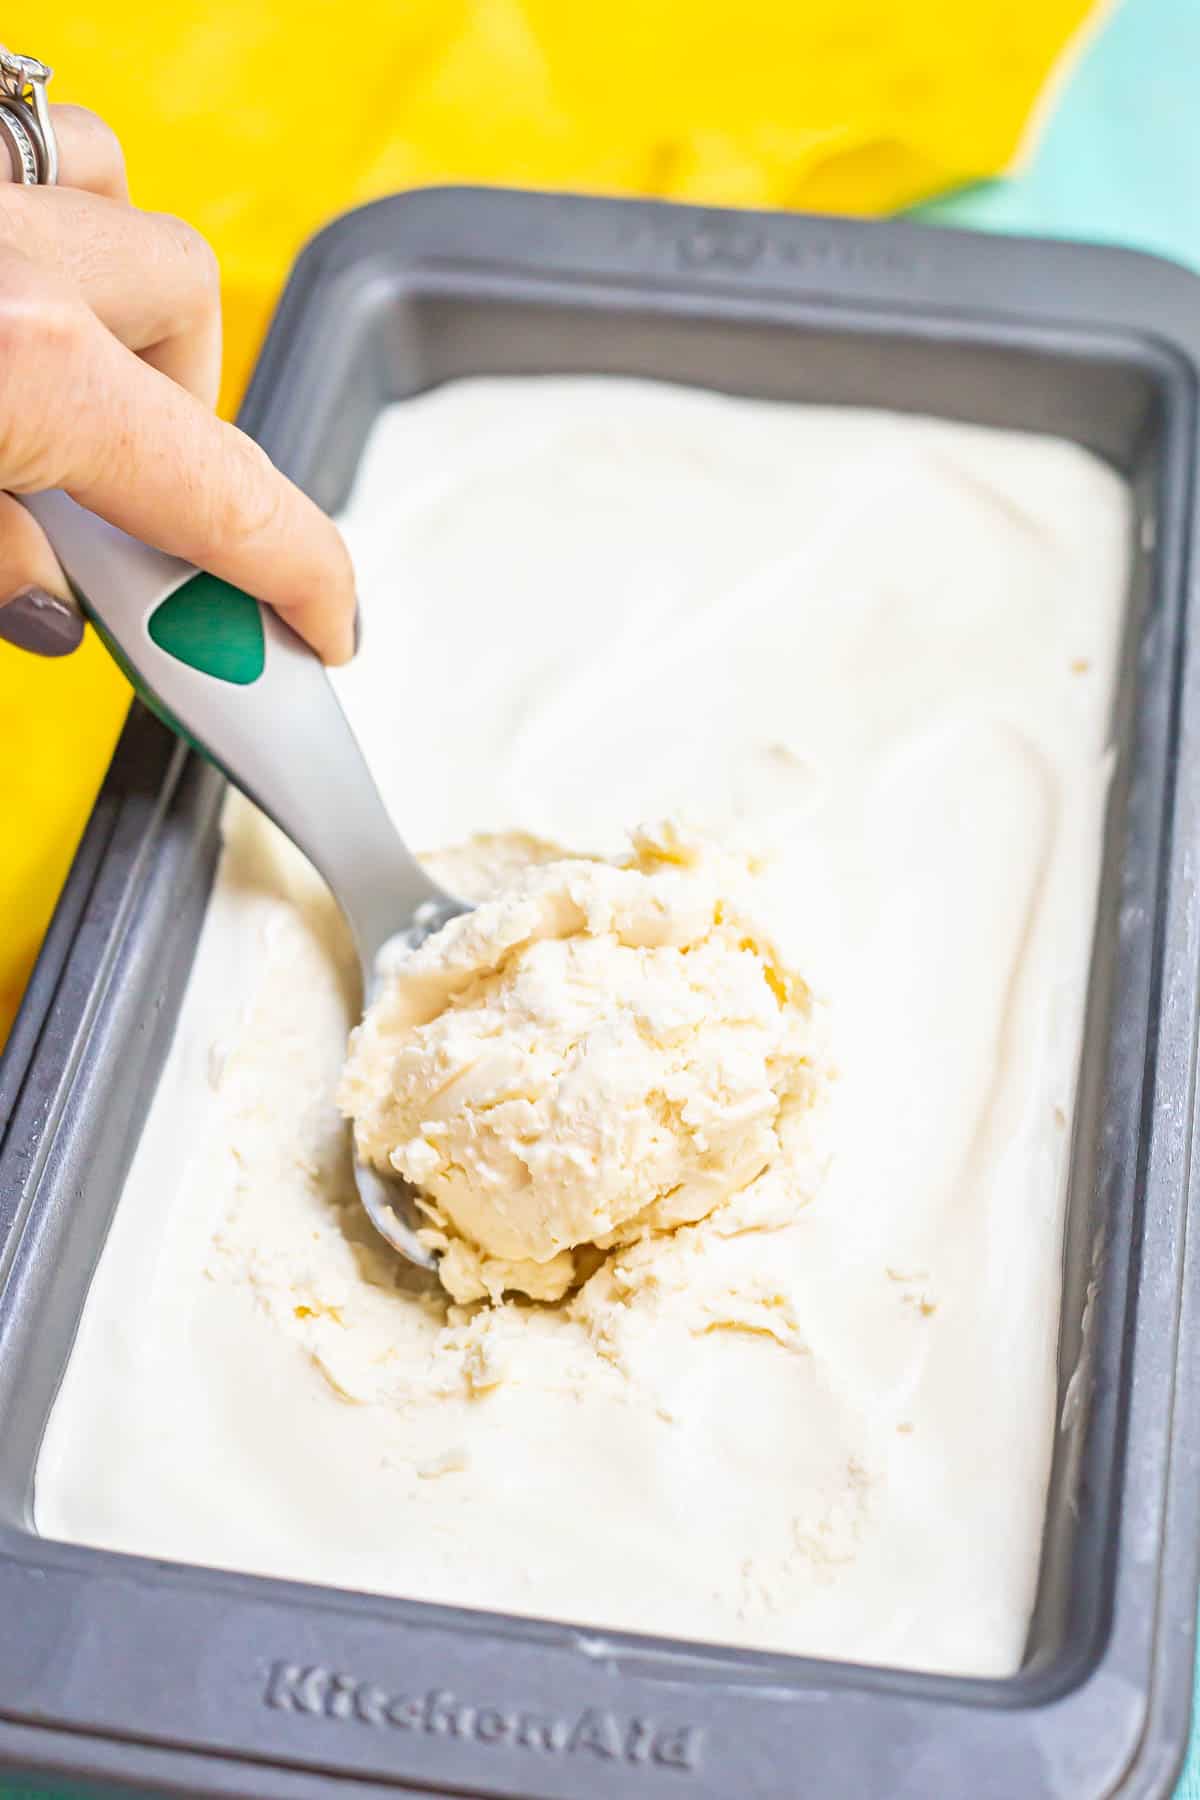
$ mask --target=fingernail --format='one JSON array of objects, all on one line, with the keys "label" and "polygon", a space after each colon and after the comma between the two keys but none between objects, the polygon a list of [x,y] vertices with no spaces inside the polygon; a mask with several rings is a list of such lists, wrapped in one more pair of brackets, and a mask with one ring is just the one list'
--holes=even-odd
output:
[{"label": "fingernail", "polygon": [[72,606],[39,587],[31,586],[19,591],[0,607],[0,638],[21,649],[44,656],[62,656],[74,651],[83,639],[84,625],[82,617]]},{"label": "fingernail", "polygon": [[356,604],[354,624],[353,653],[356,657],[361,646],[362,636],[362,623],[361,608],[356,599]]}]

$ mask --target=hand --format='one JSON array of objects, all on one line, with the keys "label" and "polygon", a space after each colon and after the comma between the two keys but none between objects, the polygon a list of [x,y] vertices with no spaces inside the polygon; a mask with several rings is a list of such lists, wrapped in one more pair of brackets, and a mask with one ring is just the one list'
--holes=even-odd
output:
[{"label": "hand", "polygon": [[275,607],[331,664],[348,660],[354,649],[355,603],[352,567],[338,530],[269,460],[257,444],[213,414],[221,365],[218,268],[206,240],[176,218],[139,211],[130,204],[121,147],[101,119],[79,107],[51,108],[60,150],[59,186],[22,187],[7,179],[7,158],[0,154],[0,505],[0,637],[47,655],[74,650],[84,630],[68,584],[41,530],[12,495],[57,487],[123,530],[230,581]]}]

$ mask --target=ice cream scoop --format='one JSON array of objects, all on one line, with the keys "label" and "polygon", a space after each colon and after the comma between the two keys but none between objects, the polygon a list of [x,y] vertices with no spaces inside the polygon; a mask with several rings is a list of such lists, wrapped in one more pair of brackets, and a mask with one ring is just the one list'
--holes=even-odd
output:
[{"label": "ice cream scoop", "polygon": [[570,857],[535,867],[409,953],[383,956],[376,996],[353,1037],[339,1095],[363,1163],[403,1174],[420,1192],[444,1287],[461,1303],[517,1292],[544,1301],[559,1299],[611,1248],[702,1220],[767,1175],[794,1188],[797,1208],[810,1191],[798,1151],[827,1080],[822,1011],[802,977],[787,968],[753,912],[734,859],[664,826],[637,831],[632,854],[620,862]]},{"label": "ice cream scoop", "polygon": [[[362,971],[364,1002],[371,1001],[376,956],[385,942],[405,938],[413,948],[452,917],[469,909],[427,876],[394,827],[327,675],[315,653],[269,608],[229,584],[128,537],[56,491],[23,497],[42,527],[92,624],[143,700],[175,731],[213,763],[291,838],[327,882],[352,931]],[[435,1267],[436,1254],[417,1238],[412,1192],[403,1182],[356,1163],[355,1172],[362,1203],[377,1230],[402,1256],[426,1268]]]}]

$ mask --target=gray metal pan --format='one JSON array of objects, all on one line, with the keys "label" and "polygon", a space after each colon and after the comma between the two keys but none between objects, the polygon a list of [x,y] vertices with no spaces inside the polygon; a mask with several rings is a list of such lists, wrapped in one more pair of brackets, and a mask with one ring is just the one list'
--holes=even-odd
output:
[{"label": "gray metal pan", "polygon": [[1126,655],[1112,729],[1121,752],[1110,812],[1071,1172],[1059,1364],[1064,1414],[1054,1460],[1037,1604],[1022,1670],[1009,1680],[952,1679],[583,1629],[164,1564],[46,1541],[33,1531],[30,1498],[38,1445],[179,1005],[214,865],[220,782],[140,711],[130,719],[0,1072],[0,1447],[0,1765],[52,1778],[198,1795],[306,1796],[414,1791],[510,1796],[921,1796],[965,1793],[982,1800],[1165,1794],[1183,1750],[1190,1699],[1200,1536],[1200,1232],[1189,1233],[1200,956],[1200,653],[1196,640],[1196,393],[1200,348],[1200,283],[1172,266],[1126,253],[876,224],[466,190],[421,192],[351,213],[313,241],[290,279],[246,402],[243,422],[325,507],[341,503],[374,415],[391,400],[468,373],[616,371],[781,399],[880,406],[1068,436],[1109,459],[1130,479],[1138,512]]}]

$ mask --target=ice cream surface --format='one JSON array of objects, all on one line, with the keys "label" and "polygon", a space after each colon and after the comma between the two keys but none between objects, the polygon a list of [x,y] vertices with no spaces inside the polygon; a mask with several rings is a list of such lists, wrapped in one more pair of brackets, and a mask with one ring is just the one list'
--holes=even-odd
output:
[{"label": "ice cream surface", "polygon": [[457,382],[387,410],[372,430],[344,516],[364,613],[364,651],[333,678],[399,827],[448,889],[488,907],[568,858],[619,862],[637,820],[672,818],[755,868],[745,906],[786,967],[824,998],[834,1079],[819,1110],[829,1165],[798,1207],[792,1156],[696,1222],[574,1257],[578,1283],[553,1304],[516,1294],[463,1306],[384,1247],[360,1209],[337,1095],[358,1000],[354,949],[327,892],[300,855],[238,797],[226,807],[223,856],[171,1049],[100,1259],[38,1463],[37,1527],[65,1540],[446,1604],[894,1666],[1002,1675],[1019,1665],[1035,1591],[1059,1396],[1056,1363],[1066,1173],[1113,748],[1111,722],[1127,586],[1130,497],[1115,471],[1064,441],[876,412],[798,407],[615,379],[517,379]]},{"label": "ice cream surface", "polygon": [[425,1201],[442,1282],[461,1303],[517,1291],[541,1300],[558,1300],[579,1278],[579,1248],[605,1249],[700,1220],[756,1180],[772,1176],[789,1185],[799,1206],[809,1196],[817,1161],[801,1147],[826,1074],[814,999],[735,895],[736,864],[666,828],[638,832],[633,856],[618,865],[598,858],[555,861],[532,868],[512,889],[457,918],[386,971],[379,996],[354,1036],[339,1095],[363,1161],[411,1181]]}]

